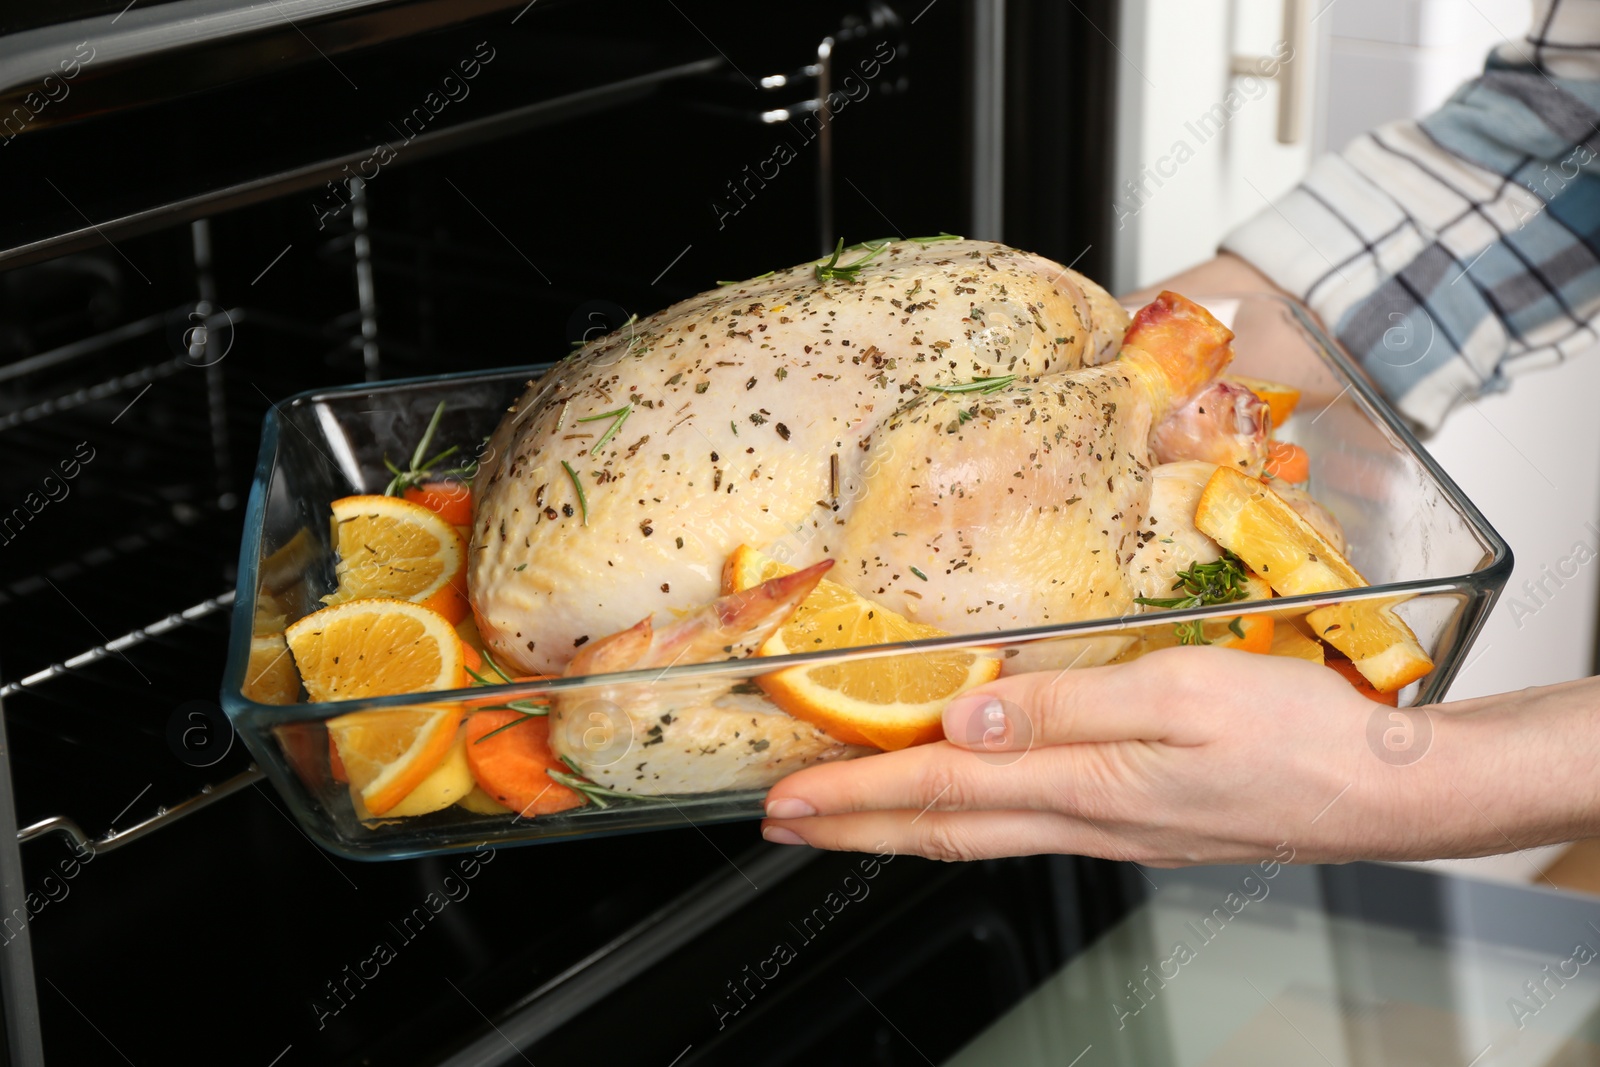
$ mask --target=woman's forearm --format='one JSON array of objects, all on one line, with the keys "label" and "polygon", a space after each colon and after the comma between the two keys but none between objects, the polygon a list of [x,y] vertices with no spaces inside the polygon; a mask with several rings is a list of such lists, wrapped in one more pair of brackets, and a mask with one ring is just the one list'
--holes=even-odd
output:
[{"label": "woman's forearm", "polygon": [[1122,300],[1129,305],[1141,305],[1148,302],[1164,289],[1195,296],[1267,293],[1282,295],[1282,290],[1246,260],[1232,254],[1224,252],[1154,285],[1123,296]]},{"label": "woman's forearm", "polygon": [[1487,855],[1600,835],[1600,679],[1589,679],[1427,708],[1433,735],[1429,751],[1413,765],[1394,768],[1401,775],[1417,772],[1415,802],[1424,804],[1442,833],[1436,855]]}]

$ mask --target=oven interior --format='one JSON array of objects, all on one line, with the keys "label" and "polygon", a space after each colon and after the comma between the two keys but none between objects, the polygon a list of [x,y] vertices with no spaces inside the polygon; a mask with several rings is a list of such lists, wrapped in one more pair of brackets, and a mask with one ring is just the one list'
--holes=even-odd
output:
[{"label": "oven interior", "polygon": [[[770,20],[723,1],[544,3],[534,6],[385,4],[134,62],[89,64],[73,95],[12,144],[0,186],[19,209],[0,224],[0,574],[0,691],[20,845],[0,867],[24,919],[3,924],[8,1062],[35,1063],[39,1039],[53,1061],[416,1063],[574,1060],[612,1039],[630,1062],[820,1062],[911,1063],[952,1050],[1040,979],[1118,908],[1118,873],[1084,861],[1017,862],[947,869],[903,857],[766,992],[729,1020],[712,1010],[787,914],[801,915],[852,869],[854,858],[798,856],[765,847],[748,824],[495,852],[466,880],[456,856],[365,866],[327,855],[303,837],[232,737],[216,703],[242,518],[262,417],[273,400],[320,385],[553,361],[578,340],[716,284],[816,256],[834,242],[1004,224],[992,234],[1094,272],[1105,267],[1102,212],[1062,208],[1096,192],[1111,81],[1089,17],[1108,23],[1109,3],[1072,15],[1049,3],[964,1],[817,3]],[[1004,138],[973,117],[974,80],[996,80],[971,43],[1004,31]],[[415,931],[406,919],[451,876],[468,890]],[[962,994],[928,1010],[928,974],[957,975]],[[92,4],[53,15],[108,35],[108,14]],[[1001,170],[981,149],[1003,144],[1005,182],[975,207],[974,188]]]}]

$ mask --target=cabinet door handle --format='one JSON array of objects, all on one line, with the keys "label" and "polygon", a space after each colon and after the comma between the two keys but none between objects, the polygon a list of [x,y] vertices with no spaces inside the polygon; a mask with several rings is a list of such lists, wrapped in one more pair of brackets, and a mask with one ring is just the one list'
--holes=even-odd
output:
[{"label": "cabinet door handle", "polygon": [[1288,49],[1287,56],[1233,56],[1230,71],[1235,76],[1249,75],[1268,78],[1277,82],[1279,93],[1277,123],[1277,142],[1286,145],[1297,144],[1304,135],[1304,117],[1307,81],[1309,69],[1304,56],[1308,35],[1307,0],[1283,0],[1282,22],[1283,34],[1282,42]]}]

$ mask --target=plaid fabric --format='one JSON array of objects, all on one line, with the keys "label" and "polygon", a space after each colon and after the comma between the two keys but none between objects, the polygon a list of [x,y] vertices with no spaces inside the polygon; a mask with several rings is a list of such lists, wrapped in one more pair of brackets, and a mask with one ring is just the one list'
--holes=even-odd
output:
[{"label": "plaid fabric", "polygon": [[1505,43],[1491,53],[1482,76],[1462,86],[1442,109],[1419,121],[1395,122],[1360,136],[1340,153],[1318,160],[1300,186],[1227,236],[1223,244],[1308,303],[1363,365],[1401,412],[1425,429],[1434,429],[1456,403],[1505,386],[1507,375],[1558,362],[1600,340],[1594,321],[1600,314],[1600,0],[1537,0],[1528,38]]}]

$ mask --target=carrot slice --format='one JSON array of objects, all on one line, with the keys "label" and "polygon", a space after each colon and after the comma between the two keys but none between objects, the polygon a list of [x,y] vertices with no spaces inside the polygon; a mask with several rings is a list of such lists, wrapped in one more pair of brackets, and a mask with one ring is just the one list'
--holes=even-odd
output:
[{"label": "carrot slice", "polygon": [[1347,680],[1360,694],[1375,702],[1393,707],[1398,707],[1398,692],[1385,693],[1378,690],[1362,675],[1352,661],[1341,656],[1326,656],[1324,663]]},{"label": "carrot slice", "polygon": [[1230,628],[1234,621],[1238,623],[1237,629],[1231,629],[1229,633],[1213,642],[1217,647],[1229,647],[1237,650],[1261,654],[1271,653],[1276,622],[1271,616],[1256,614],[1247,614],[1230,621]]},{"label": "carrot slice", "polygon": [[405,499],[423,506],[436,513],[447,522],[459,526],[470,526],[472,522],[472,494],[469,486],[459,482],[441,481],[410,487],[404,491]]},{"label": "carrot slice", "polygon": [[549,725],[544,717],[526,717],[511,709],[475,712],[468,720],[466,749],[470,768],[480,787],[498,803],[527,817],[552,814],[585,804],[581,795],[555,782],[546,772],[552,770],[566,772],[570,771],[552,752],[548,743]]},{"label": "carrot slice", "polygon": [[1274,440],[1269,443],[1269,452],[1264,473],[1283,481],[1296,484],[1306,482],[1310,475],[1310,463],[1308,453],[1298,445]]}]

